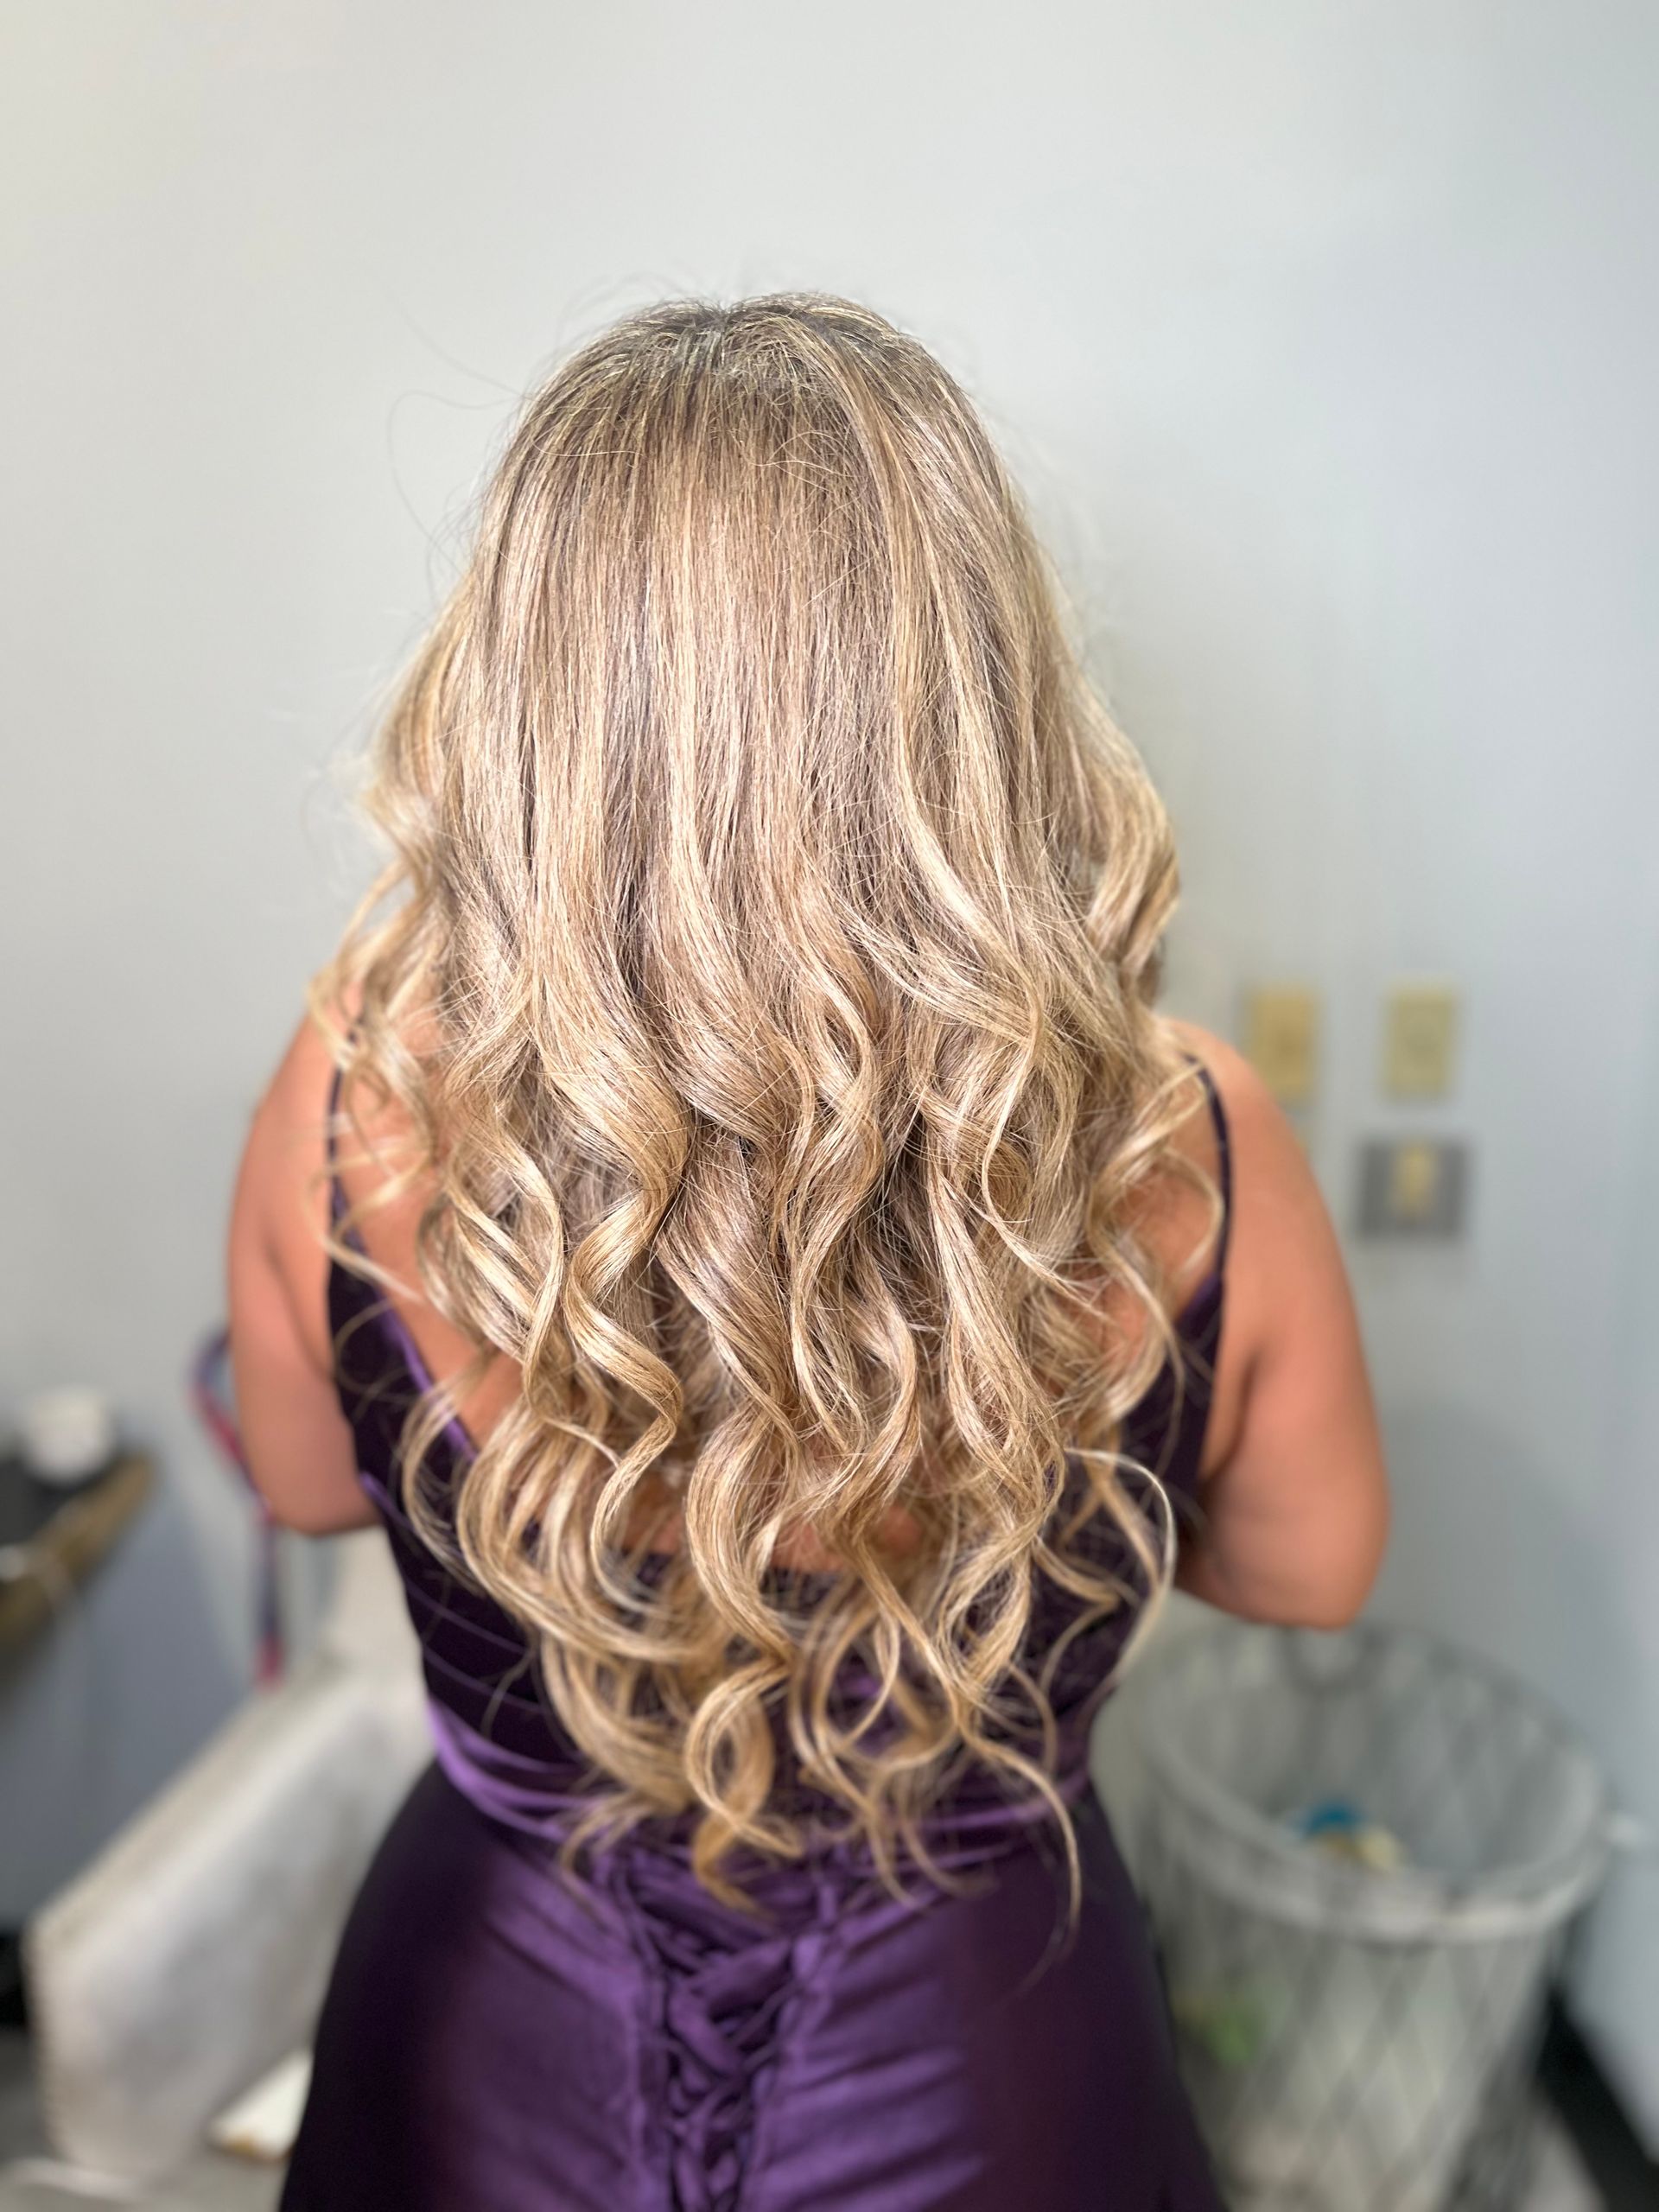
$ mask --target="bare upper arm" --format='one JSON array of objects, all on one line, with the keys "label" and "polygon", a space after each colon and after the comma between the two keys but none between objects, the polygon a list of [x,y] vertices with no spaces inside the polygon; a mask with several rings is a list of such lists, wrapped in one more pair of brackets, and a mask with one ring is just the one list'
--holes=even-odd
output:
[{"label": "bare upper arm", "polygon": [[334,1393],[327,1309],[327,1260],[321,1241],[327,1196],[314,1177],[321,1162],[330,1062],[325,1043],[308,1019],[296,1033],[252,1118],[237,1180],[227,1253],[231,1352],[240,1432],[253,1479],[279,1522],[315,1534],[362,1526],[374,1520],[374,1510],[358,1481],[354,1442]]},{"label": "bare upper arm", "polygon": [[1251,1617],[1325,1625],[1351,1618],[1370,1588],[1386,1537],[1389,1505],[1382,1452],[1356,1310],[1338,1242],[1315,1178],[1292,1127],[1256,1072],[1230,1045],[1188,1024],[1171,1024],[1215,1076],[1228,1122],[1233,1161],[1233,1212],[1216,1395],[1216,1427],[1206,1457],[1207,1532],[1185,1563],[1182,1580],[1198,1594]]}]

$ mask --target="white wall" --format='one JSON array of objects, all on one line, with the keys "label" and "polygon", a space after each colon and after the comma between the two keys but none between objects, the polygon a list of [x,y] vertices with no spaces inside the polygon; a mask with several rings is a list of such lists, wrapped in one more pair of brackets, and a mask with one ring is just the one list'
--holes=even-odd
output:
[{"label": "white wall", "polygon": [[[1468,995],[1465,1081],[1441,1119],[1478,1144],[1475,1234],[1455,1255],[1354,1256],[1402,1497],[1386,1607],[1448,1627],[1529,1671],[1592,1732],[1630,1805],[1659,1823],[1659,1617],[1648,1599],[1659,1536],[1659,893],[1646,855],[1655,815],[1655,233],[1659,19],[1633,0],[1395,0],[1391,6],[1175,0],[700,7],[217,0],[10,1],[0,80],[0,245],[12,334],[0,358],[0,430],[11,483],[3,543],[7,1266],[0,1281],[0,1396],[71,1373],[105,1380],[164,1454],[168,1498],[29,1680],[0,1693],[0,1919],[22,1910],[192,1742],[233,1693],[245,1645],[244,1516],[181,1409],[180,1370],[218,1304],[221,1218],[245,1116],[341,912],[353,868],[329,776],[445,573],[447,529],[526,379],[569,339],[659,293],[819,284],[861,295],[925,335],[982,397],[1072,571],[1119,705],[1176,804],[1191,890],[1174,969],[1183,1005],[1226,1028],[1246,977],[1306,974],[1330,995],[1332,1060],[1313,1149],[1344,1216],[1357,1135],[1390,1122],[1372,1092],[1377,991],[1395,972],[1450,972]],[[1607,2056],[1659,2131],[1659,1877],[1630,1874],[1602,1914],[1581,1994]]]}]

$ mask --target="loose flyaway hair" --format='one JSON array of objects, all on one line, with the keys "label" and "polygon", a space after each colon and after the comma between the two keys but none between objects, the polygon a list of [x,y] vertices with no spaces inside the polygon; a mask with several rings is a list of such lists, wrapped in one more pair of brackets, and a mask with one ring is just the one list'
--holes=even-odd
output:
[{"label": "loose flyaway hair", "polygon": [[[867,1839],[884,1879],[928,1857],[926,1814],[969,1762],[1052,1807],[1076,1851],[1054,1775],[1050,1678],[1027,1642],[1039,1586],[1059,1586],[1077,1632],[1126,1604],[1125,1544],[1146,1593],[1167,1580],[1167,1528],[1121,1481],[1120,1423],[1173,1347],[1161,1269],[1132,1230],[1134,1198],[1172,1150],[1197,1095],[1192,1069],[1153,1010],[1160,944],[1177,891],[1170,831],[1145,772],[1093,696],[1062,629],[1054,584],[1002,463],[963,390],[918,342],[845,299],[789,294],[721,306],[677,301],[626,318],[575,353],[528,402],[485,498],[470,558],[383,727],[367,801],[393,855],[312,996],[352,1102],[363,1096],[410,1132],[372,1204],[420,1189],[419,1289],[478,1349],[467,1374],[416,1405],[403,1443],[410,1507],[428,1540],[524,1624],[559,1718],[595,1777],[579,1846],[650,1815],[690,1815],[697,1870],[726,1895],[745,1853],[790,1858],[822,1827]],[[523,1386],[447,1491],[433,1480],[432,1448],[455,1402],[504,1354]],[[1114,1289],[1145,1313],[1137,1332],[1107,1328],[1101,1300]],[[834,1571],[792,1573],[783,1562],[805,1531]]]}]

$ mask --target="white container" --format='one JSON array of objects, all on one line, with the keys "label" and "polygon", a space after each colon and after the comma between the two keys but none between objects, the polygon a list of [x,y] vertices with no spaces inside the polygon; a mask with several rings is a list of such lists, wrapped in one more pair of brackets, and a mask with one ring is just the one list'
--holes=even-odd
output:
[{"label": "white container", "polygon": [[[1148,1662],[1134,1712],[1148,1773],[1143,1880],[1165,1966],[1184,2070],[1229,2203],[1245,2212],[1444,2212],[1444,2207],[1506,2208],[1525,2152],[1529,2092],[1549,1983],[1568,1927],[1604,1877],[1612,1834],[1608,1795],[1597,1765],[1573,1731],[1540,1697],[1494,1667],[1440,1640],[1369,1623],[1332,1636],[1218,1622]],[[1345,1806],[1397,1840],[1402,1863],[1383,1871],[1331,1855],[1297,1832],[1302,1816],[1330,1805]]]},{"label": "white container", "polygon": [[76,1483],[104,1468],[115,1456],[117,1438],[112,1411],[106,1397],[96,1389],[75,1386],[37,1393],[26,1401],[22,1408],[19,1440],[22,1458],[29,1472],[42,1481],[68,1485]]}]

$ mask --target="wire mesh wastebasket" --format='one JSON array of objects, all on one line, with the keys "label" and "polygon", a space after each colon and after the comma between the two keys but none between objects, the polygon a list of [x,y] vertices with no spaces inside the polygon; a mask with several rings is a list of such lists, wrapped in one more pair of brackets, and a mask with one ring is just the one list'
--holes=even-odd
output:
[{"label": "wire mesh wastebasket", "polygon": [[1230,2206],[1254,2212],[1508,2212],[1527,2157],[1529,2089],[1549,1982],[1572,1919],[1600,1883],[1608,1855],[1609,1804],[1599,1770],[1568,1726],[1529,1689],[1478,1658],[1429,1637],[1368,1623],[1332,1636],[1219,1623],[1180,1639],[1147,1666],[1135,1701],[1148,1786],[1137,1863],[1166,1971],[1183,2069]]}]

